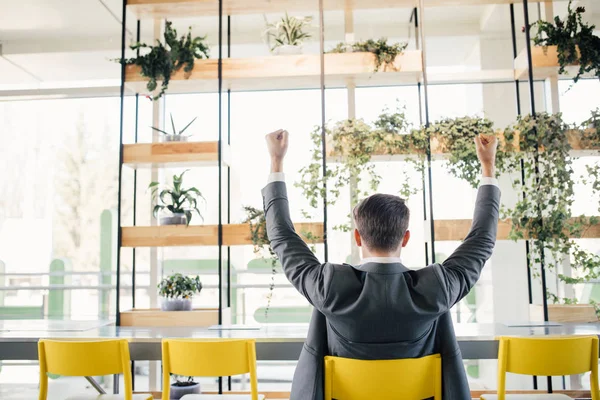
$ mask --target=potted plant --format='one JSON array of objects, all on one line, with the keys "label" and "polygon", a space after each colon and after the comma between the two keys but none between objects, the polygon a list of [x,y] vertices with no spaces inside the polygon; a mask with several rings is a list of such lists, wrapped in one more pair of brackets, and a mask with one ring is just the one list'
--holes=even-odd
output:
[{"label": "potted plant", "polygon": [[537,31],[533,39],[535,45],[544,47],[551,46],[557,46],[559,69],[560,74],[566,73],[566,67],[570,65],[580,64],[576,75],[572,78],[576,83],[583,74],[591,72],[595,77],[600,78],[600,37],[594,35],[595,25],[591,25],[583,22],[582,16],[585,12],[585,7],[580,6],[574,9],[571,6],[572,0],[569,0],[568,13],[567,17],[563,21],[557,15],[552,22],[540,20],[531,25],[536,27]]},{"label": "potted plant", "polygon": [[173,186],[160,189],[158,182],[151,182],[148,189],[152,189],[152,197],[155,204],[153,210],[154,217],[158,218],[159,212],[167,212],[167,214],[160,217],[159,221],[161,225],[188,225],[191,221],[193,212],[197,213],[199,217],[203,219],[202,215],[198,207],[198,198],[204,199],[200,191],[194,187],[185,190],[182,186],[183,177],[187,170],[178,175],[173,175]]},{"label": "potted plant", "polygon": [[172,275],[163,279],[158,286],[159,294],[162,298],[161,306],[161,310],[166,311],[192,311],[192,299],[195,294],[201,292],[202,286],[199,276],[192,278],[178,273]]},{"label": "potted plant", "polygon": [[271,47],[271,51],[277,55],[286,55],[301,54],[303,41],[311,37],[309,33],[303,31],[304,28],[309,26],[312,21],[312,17],[298,17],[290,16],[286,13],[278,22],[267,25],[266,35],[268,40],[273,39],[274,43]]},{"label": "potted plant", "polygon": [[179,400],[184,396],[188,394],[200,394],[201,392],[200,383],[195,381],[193,377],[182,377],[178,375],[172,375],[176,381],[170,385],[170,400]]},{"label": "potted plant", "polygon": [[[194,66],[194,59],[209,58],[209,48],[206,42],[206,36],[202,37],[192,37],[190,27],[187,34],[178,38],[177,32],[172,26],[172,22],[166,20],[164,38],[164,45],[159,39],[154,46],[139,42],[131,46],[131,50],[137,51],[141,49],[148,49],[150,52],[127,59],[117,59],[117,61],[126,65],[135,65],[140,67],[140,72],[143,77],[148,78],[147,89],[151,94],[150,99],[155,100],[159,99],[166,91],[172,74],[183,68],[186,80],[189,76]],[[162,80],[161,86],[160,90],[156,94],[158,80]]]},{"label": "potted plant", "polygon": [[170,114],[170,118],[173,132],[169,133],[165,131],[155,127],[150,127],[154,130],[164,134],[164,142],[186,142],[189,136],[184,136],[183,134],[188,128],[198,117],[196,117],[191,121],[182,129],[179,131],[176,130],[172,114]]},{"label": "potted plant", "polygon": [[394,63],[398,55],[400,55],[407,48],[408,44],[407,42],[401,43],[388,44],[386,38],[381,38],[377,40],[369,39],[365,41],[361,41],[350,44],[342,42],[328,52],[331,53],[364,52],[369,52],[375,54],[375,65],[374,72],[378,72],[382,65],[385,71],[388,68],[396,70]]}]

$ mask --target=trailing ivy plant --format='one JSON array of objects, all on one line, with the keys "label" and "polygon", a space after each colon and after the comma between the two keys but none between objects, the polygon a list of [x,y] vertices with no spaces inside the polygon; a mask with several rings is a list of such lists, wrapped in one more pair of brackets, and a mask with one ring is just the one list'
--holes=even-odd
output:
[{"label": "trailing ivy plant", "polygon": [[164,43],[158,40],[154,46],[139,42],[129,47],[135,51],[148,48],[149,52],[135,57],[123,60],[117,59],[127,65],[135,65],[140,67],[140,71],[142,76],[149,79],[147,84],[147,88],[150,93],[154,92],[157,88],[158,80],[162,80],[160,91],[154,96],[148,96],[153,100],[157,100],[165,93],[168,87],[172,74],[183,68],[187,78],[193,69],[195,59],[209,58],[209,46],[205,43],[206,37],[192,37],[191,30],[191,26],[186,34],[178,38],[176,29],[172,27],[172,21],[166,21],[164,36]]},{"label": "trailing ivy plant", "polygon": [[[572,210],[575,198],[574,187],[577,182],[573,169],[573,158],[569,154],[571,147],[567,133],[570,128],[563,122],[560,114],[537,113],[535,117],[530,115],[519,117],[513,128],[514,135],[518,134],[520,153],[525,174],[529,178],[523,183],[520,178],[513,181],[513,188],[522,194],[514,207],[504,213],[512,220],[512,229],[509,236],[514,240],[527,239],[532,241],[530,259],[535,277],[539,277],[538,265],[543,261],[547,267],[556,271],[559,279],[566,284],[583,283],[600,276],[600,256],[585,250],[572,239],[583,235],[587,229],[599,222],[597,217],[574,216]],[[578,276],[572,277],[558,273],[558,268],[564,257],[570,257],[571,267],[578,272]],[[548,290],[546,296],[554,302],[575,303],[575,299],[562,298],[557,294]],[[592,179],[592,186],[599,187],[598,175]]]},{"label": "trailing ivy plant", "polygon": [[350,44],[342,42],[335,46],[329,53],[363,52],[368,52],[373,53],[376,57],[374,72],[378,72],[383,65],[385,71],[388,67],[393,70],[397,69],[394,65],[394,61],[398,55],[402,54],[409,44],[405,42],[390,44],[387,43],[387,38],[381,38],[377,40],[369,39],[365,41],[361,41]]},{"label": "trailing ivy plant", "polygon": [[573,10],[572,5],[572,0],[570,0],[568,6],[568,13],[564,21],[557,15],[552,22],[545,21],[541,20],[536,22],[531,26],[538,28],[533,39],[535,45],[544,46],[557,46],[558,54],[558,59],[560,67],[559,73],[564,75],[567,66],[579,63],[579,69],[577,73],[573,78],[574,82],[577,82],[583,74],[592,72],[596,78],[600,78],[600,37],[594,35],[595,26],[584,22],[582,17],[585,12],[585,8],[580,6]]}]

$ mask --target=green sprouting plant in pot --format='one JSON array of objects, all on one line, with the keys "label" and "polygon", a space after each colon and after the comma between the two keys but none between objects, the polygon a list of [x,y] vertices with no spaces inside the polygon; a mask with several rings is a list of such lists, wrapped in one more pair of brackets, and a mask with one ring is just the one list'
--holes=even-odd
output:
[{"label": "green sprouting plant in pot", "polygon": [[375,54],[375,63],[374,72],[378,72],[383,65],[384,71],[390,69],[395,71],[397,68],[394,63],[396,59],[407,48],[408,42],[389,44],[386,38],[381,38],[377,40],[369,39],[365,41],[361,41],[350,44],[341,42],[328,53],[366,52],[369,52]]},{"label": "green sprouting plant in pot", "polygon": [[309,16],[305,17],[298,17],[290,16],[286,13],[280,20],[274,23],[268,24],[265,32],[268,42],[273,41],[270,49],[274,54],[282,55],[301,54],[303,42],[307,39],[311,38],[311,34],[305,31],[311,24],[313,18]]},{"label": "green sprouting plant in pot", "polygon": [[158,293],[162,298],[162,302],[161,307],[163,311],[189,311],[192,307],[191,303],[193,296],[200,293],[202,289],[202,285],[199,276],[191,277],[177,273],[174,274],[163,279],[158,285]]},{"label": "green sprouting plant in pot", "polygon": [[[172,27],[172,22],[166,20],[164,36],[164,43],[157,39],[156,45],[150,45],[143,43],[136,43],[130,47],[133,51],[144,50],[150,50],[135,57],[116,61],[129,65],[134,65],[140,67],[140,72],[143,77],[148,78],[146,87],[150,95],[148,97],[153,100],[157,100],[166,92],[172,75],[183,68],[185,78],[187,79],[194,67],[195,59],[209,58],[209,48],[205,37],[192,37],[191,26],[185,35],[178,37],[176,29]],[[161,81],[161,86],[157,93],[158,81]]]},{"label": "green sprouting plant in pot", "polygon": [[198,199],[205,200],[201,193],[197,188],[193,187],[186,189],[183,188],[183,177],[187,170],[178,175],[173,175],[172,186],[161,188],[159,182],[151,182],[148,188],[152,190],[152,198],[154,203],[153,214],[155,218],[159,218],[159,212],[167,212],[168,215],[160,216],[160,225],[188,225],[191,221],[193,213],[195,213],[202,219],[202,215],[198,207]]},{"label": "green sprouting plant in pot", "polygon": [[184,128],[178,131],[175,126],[172,114],[170,114],[170,118],[172,129],[172,133],[169,133],[164,130],[160,129],[156,127],[150,127],[154,130],[163,134],[165,142],[185,142],[189,136],[183,135],[184,133],[197,118],[192,119]]},{"label": "green sprouting plant in pot", "polygon": [[170,400],[179,400],[184,396],[190,394],[201,394],[201,388],[200,383],[195,381],[193,376],[187,377],[174,374],[171,374],[171,376],[174,380],[170,388]]},{"label": "green sprouting plant in pot", "polygon": [[581,6],[572,9],[572,0],[570,0],[568,6],[568,13],[564,21],[557,15],[552,22],[540,20],[531,25],[537,29],[533,40],[535,45],[542,46],[557,46],[559,66],[559,73],[562,74],[566,73],[566,67],[570,65],[579,64],[579,68],[577,73],[573,78],[574,82],[578,81],[582,75],[591,72],[595,77],[600,78],[600,37],[594,35],[595,26],[584,22],[582,17],[585,12],[585,7]]}]

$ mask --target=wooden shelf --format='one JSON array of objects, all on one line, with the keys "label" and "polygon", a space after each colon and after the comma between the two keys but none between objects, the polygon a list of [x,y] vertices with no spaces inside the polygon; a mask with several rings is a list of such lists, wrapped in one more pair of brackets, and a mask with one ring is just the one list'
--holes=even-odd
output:
[{"label": "wooden shelf", "polygon": [[[417,151],[402,153],[396,153],[390,154],[386,148],[378,148],[373,154],[371,160],[373,162],[378,162],[401,161],[409,157],[421,153]],[[600,143],[585,147],[582,145],[581,140],[582,132],[577,130],[570,130],[566,133],[573,151],[577,151],[600,150]],[[447,154],[447,150],[444,145],[433,136],[431,146],[431,153],[438,158],[444,158]],[[329,142],[327,145],[327,161],[333,163],[340,162],[343,156],[333,150],[332,146]],[[513,143],[516,151],[520,151],[518,132],[515,136]],[[502,133],[499,133],[500,142],[504,142],[504,137]]]},{"label": "wooden shelf", "polygon": [[[209,142],[166,142],[162,143],[128,144],[123,146],[123,163],[134,168],[157,167],[185,167],[214,166],[218,166],[218,141],[213,141]],[[223,155],[222,162],[226,165],[230,165],[230,149],[228,145],[223,144]]]},{"label": "wooden shelf", "polygon": [[[178,226],[148,226],[122,227],[122,247],[158,247],[181,246],[218,246],[218,225],[194,225],[188,226],[180,225]],[[227,246],[244,245],[251,245],[250,228],[248,224],[231,224],[223,226],[223,245]],[[323,234],[323,223],[299,223],[294,225],[297,232],[303,237],[307,232],[318,238],[313,243],[321,243]]]},{"label": "wooden shelf", "polygon": [[[230,89],[234,91],[316,88],[320,87],[320,56],[317,54],[272,56],[223,59],[223,90]],[[395,85],[419,82],[422,74],[422,60],[420,51],[406,51],[395,59],[394,67],[381,68],[379,72],[374,73],[375,57],[372,53],[357,53],[325,54],[326,87],[342,87],[351,82],[359,86]],[[168,93],[217,92],[218,72],[218,59],[196,60],[194,68],[187,77],[181,69],[171,77]],[[139,67],[130,65],[126,69],[126,85],[129,90],[138,93],[147,93],[146,85],[147,79],[141,76]]]},{"label": "wooden shelf", "polygon": [[[534,79],[544,79],[552,77],[557,77],[561,79],[571,79],[576,75],[578,68],[578,63],[566,68],[567,74],[558,74],[559,65],[558,58],[557,46],[549,46],[545,47],[537,46],[531,46],[532,55],[533,75]],[[514,61],[515,79],[528,79],[528,67],[527,50],[523,49]]]},{"label": "wooden shelf", "polygon": [[[169,18],[218,15],[218,2],[214,0],[128,0],[128,9],[133,12],[138,19],[149,18]],[[223,15],[276,13],[286,11],[290,13],[318,11],[319,4],[317,0],[223,0]],[[418,0],[325,0],[324,5],[324,10],[367,9],[404,8],[418,7]],[[425,0],[425,7],[476,5],[505,4],[514,3],[514,0]],[[545,0],[532,0],[533,3],[541,2]]]},{"label": "wooden shelf", "polygon": [[[458,220],[434,220],[435,238],[436,241],[462,241],[468,233],[471,226],[472,220],[468,219],[462,219]],[[500,220],[498,227],[497,240],[509,240],[508,238],[512,225],[510,221],[506,220]],[[600,225],[594,225],[587,229],[580,238],[600,238]]]}]

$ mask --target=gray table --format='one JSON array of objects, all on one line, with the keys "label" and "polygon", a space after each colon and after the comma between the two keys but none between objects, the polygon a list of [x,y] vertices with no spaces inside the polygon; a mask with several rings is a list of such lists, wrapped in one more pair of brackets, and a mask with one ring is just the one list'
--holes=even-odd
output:
[{"label": "gray table", "polygon": [[[241,330],[172,327],[164,328],[115,327],[108,321],[87,321],[83,322],[69,321],[1,321],[0,326],[0,360],[37,360],[37,341],[41,338],[49,338],[71,340],[86,340],[104,338],[125,338],[130,339],[131,360],[161,360],[161,338],[248,338],[255,339],[257,343],[257,359],[262,360],[297,360],[308,329],[308,324],[287,324],[263,326],[259,329]],[[511,326],[503,324],[456,324],[455,330],[464,359],[496,359],[498,344],[494,337],[503,335],[522,336],[549,335],[600,335],[600,322],[591,324],[551,324],[544,326]]]}]

